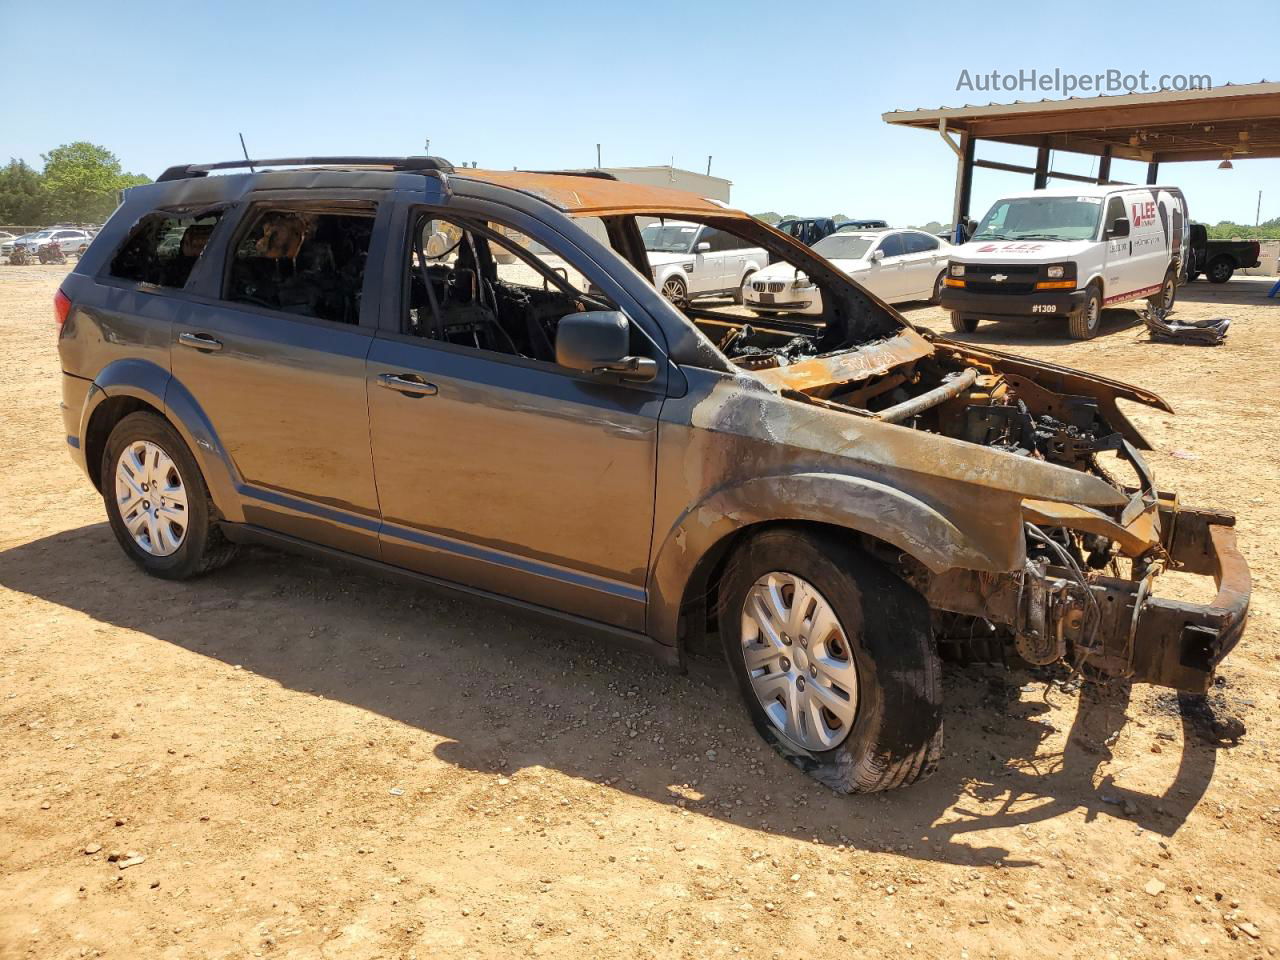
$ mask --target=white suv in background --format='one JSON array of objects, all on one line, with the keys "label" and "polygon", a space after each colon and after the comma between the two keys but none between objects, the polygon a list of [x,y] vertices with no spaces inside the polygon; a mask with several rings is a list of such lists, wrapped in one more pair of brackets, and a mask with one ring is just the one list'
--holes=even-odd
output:
[{"label": "white suv in background", "polygon": [[[938,299],[952,246],[935,236],[915,229],[887,230],[862,230],[845,228],[814,243],[812,249],[887,304]],[[810,279],[787,264],[779,262],[757,273],[744,288],[744,304],[757,313],[783,312],[806,315],[822,314],[821,294]]]},{"label": "white suv in background", "polygon": [[736,302],[741,302],[744,282],[768,265],[768,254],[763,248],[746,246],[745,242],[732,235],[705,225],[669,220],[661,220],[642,227],[641,233],[656,286],[668,300],[681,306],[700,296],[732,294]]},{"label": "white suv in background", "polygon": [[63,253],[69,255],[74,254],[79,255],[86,249],[93,237],[85,229],[49,228],[11,239],[4,239],[0,246],[0,256],[8,257],[12,252],[14,242],[21,241],[28,247],[30,255],[34,256],[40,246],[56,238]]}]

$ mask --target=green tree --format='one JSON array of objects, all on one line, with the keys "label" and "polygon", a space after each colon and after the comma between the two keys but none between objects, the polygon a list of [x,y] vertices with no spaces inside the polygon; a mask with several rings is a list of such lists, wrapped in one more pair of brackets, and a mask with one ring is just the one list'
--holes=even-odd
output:
[{"label": "green tree", "polygon": [[48,212],[53,218],[70,220],[78,223],[103,221],[116,206],[118,191],[128,186],[150,182],[146,177],[122,172],[119,160],[106,148],[83,141],[58,146],[43,156],[45,162],[42,187],[48,202]]},{"label": "green tree", "polygon": [[47,199],[41,188],[41,175],[23,161],[11,158],[7,166],[0,168],[0,223],[29,226],[42,225],[48,221]]}]

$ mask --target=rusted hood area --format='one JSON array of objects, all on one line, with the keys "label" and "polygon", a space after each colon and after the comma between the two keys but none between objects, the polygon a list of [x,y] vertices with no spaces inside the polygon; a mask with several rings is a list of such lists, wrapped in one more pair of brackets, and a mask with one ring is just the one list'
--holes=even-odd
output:
[{"label": "rusted hood area", "polygon": [[933,345],[957,357],[989,364],[1007,374],[1020,374],[1058,393],[1090,396],[1113,403],[1118,398],[1142,404],[1171,413],[1175,412],[1171,405],[1156,393],[1134,385],[1073,369],[984,348],[938,338]]},{"label": "rusted hood area", "polygon": [[580,174],[513,171],[467,170],[450,175],[454,180],[470,179],[499,185],[537,196],[571,216],[602,216],[660,214],[673,215],[695,215],[744,220],[751,220],[744,212],[727,208],[688,191],[630,183]]},{"label": "rusted hood area", "polygon": [[930,355],[934,350],[934,346],[914,329],[907,328],[891,338],[856,349],[806,360],[796,363],[755,372],[756,376],[775,390],[794,390],[802,392],[834,384],[853,383],[887,373],[899,366],[912,363]]}]

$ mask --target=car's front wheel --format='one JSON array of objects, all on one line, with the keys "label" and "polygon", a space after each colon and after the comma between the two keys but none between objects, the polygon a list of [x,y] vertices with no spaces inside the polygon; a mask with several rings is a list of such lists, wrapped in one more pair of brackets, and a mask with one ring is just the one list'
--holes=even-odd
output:
[{"label": "car's front wheel", "polygon": [[894,574],[843,538],[786,526],[751,536],[731,557],[720,585],[718,619],[724,650],[755,727],[776,750],[828,787],[842,793],[872,792],[907,785],[930,775],[940,758],[942,739],[940,663],[932,639],[929,610],[923,598]]},{"label": "car's front wheel", "polygon": [[677,307],[682,308],[688,305],[687,287],[682,279],[678,276],[670,276],[663,283],[661,290],[662,295]]},{"label": "car's front wheel", "polygon": [[103,452],[101,487],[110,525],[123,550],[146,572],[165,579],[183,579],[209,571],[229,561],[236,550],[216,525],[214,508],[198,466],[182,438],[168,422],[154,413],[138,412],[126,416],[112,429]]},{"label": "car's front wheel", "polygon": [[952,329],[957,332],[966,332],[971,333],[976,331],[979,321],[977,317],[967,316],[962,315],[958,312],[952,311],[950,317]]},{"label": "car's front wheel", "polygon": [[1071,338],[1079,340],[1091,339],[1096,336],[1100,329],[1100,322],[1102,306],[1102,297],[1100,288],[1095,283],[1088,286],[1085,301],[1081,308],[1070,315],[1068,319],[1068,330]]}]

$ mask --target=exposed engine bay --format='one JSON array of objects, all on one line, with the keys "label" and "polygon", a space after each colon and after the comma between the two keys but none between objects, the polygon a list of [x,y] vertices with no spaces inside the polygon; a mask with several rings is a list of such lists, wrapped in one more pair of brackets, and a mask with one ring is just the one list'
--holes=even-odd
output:
[{"label": "exposed engine bay", "polygon": [[[1047,664],[1062,661],[1095,677],[1122,677],[1202,692],[1215,665],[1240,637],[1248,592],[1247,571],[1241,598],[1239,571],[1223,571],[1218,557],[1234,554],[1234,519],[1227,514],[1181,509],[1174,495],[1160,491],[1140,452],[1147,442],[1116,405],[1117,397],[1160,407],[1159,397],[1072,371],[1039,367],[1022,360],[925,335],[911,329],[844,351],[817,353],[818,336],[745,324],[722,335],[717,345],[732,360],[790,398],[1092,474],[1116,490],[1125,505],[1099,508],[1024,498],[1025,562],[1021,572],[1001,574],[964,570],[932,571],[904,556],[887,557],[931,603],[940,647],[963,659]],[[1212,608],[1156,598],[1154,580],[1166,569],[1216,576],[1222,592]],[[1155,642],[1172,633],[1176,642]]]}]

